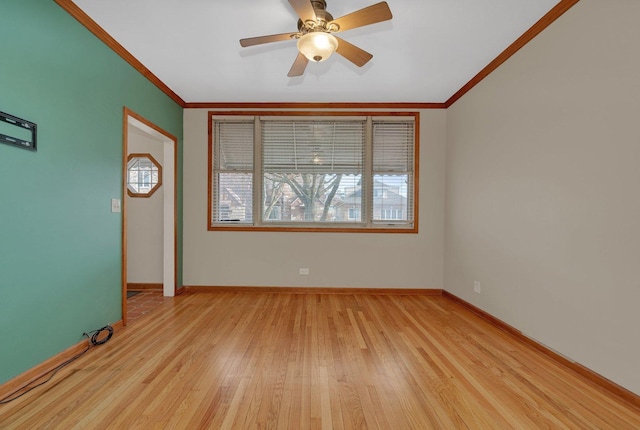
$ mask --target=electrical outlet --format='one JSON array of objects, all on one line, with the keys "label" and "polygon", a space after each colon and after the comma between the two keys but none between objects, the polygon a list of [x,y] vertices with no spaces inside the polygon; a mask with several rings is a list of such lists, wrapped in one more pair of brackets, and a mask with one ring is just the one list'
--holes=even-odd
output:
[{"label": "electrical outlet", "polygon": [[474,281],[474,291],[475,293],[480,294],[481,292],[481,283],[478,281]]},{"label": "electrical outlet", "polygon": [[310,271],[309,273],[309,268],[299,268],[299,274],[302,275],[309,275]]}]

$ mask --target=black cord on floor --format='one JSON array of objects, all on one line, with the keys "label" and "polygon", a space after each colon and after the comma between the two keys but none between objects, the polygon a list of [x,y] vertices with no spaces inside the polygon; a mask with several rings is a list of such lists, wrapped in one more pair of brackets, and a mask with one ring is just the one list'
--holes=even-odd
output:
[{"label": "black cord on floor", "polygon": [[[108,325],[96,330],[94,330],[83,334],[89,341],[86,349],[57,366],[24,386],[19,388],[0,400],[0,405],[9,403],[23,396],[34,389],[50,381],[58,371],[74,361],[83,355],[94,346],[101,345],[105,343],[113,336],[114,330],[112,326]],[[32,384],[48,375],[49,375],[47,379],[32,386]],[[102,333],[106,331],[106,335]]]},{"label": "black cord on floor", "polygon": [[[91,347],[92,346],[101,345],[105,343],[113,336],[114,330],[110,325],[105,326],[100,329],[89,332],[89,333],[93,333],[90,338],[88,333],[83,333],[84,337],[85,336],[90,339]],[[108,332],[106,336],[101,336],[102,331],[106,331]]]}]

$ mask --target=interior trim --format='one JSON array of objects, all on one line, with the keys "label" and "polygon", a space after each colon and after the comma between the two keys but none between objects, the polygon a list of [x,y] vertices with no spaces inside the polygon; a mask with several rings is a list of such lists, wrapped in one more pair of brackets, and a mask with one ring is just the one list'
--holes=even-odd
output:
[{"label": "interior trim", "polygon": [[[35,382],[66,361],[85,350],[87,346],[87,338],[83,340],[24,372],[19,375],[0,385],[0,398],[3,398],[30,384]],[[111,325],[116,333],[123,328],[123,320],[119,321]]]},{"label": "interior trim", "polygon": [[248,103],[236,102],[186,102],[184,108],[246,109],[442,109],[446,108],[445,103],[417,102],[316,102],[252,102]]},{"label": "interior trim", "polygon": [[[346,288],[312,287],[267,287],[225,286],[182,286],[177,294],[234,292],[249,293],[257,292],[266,293],[311,294],[361,294],[442,296],[460,305],[499,329],[512,336],[516,339],[534,348],[560,364],[576,372],[590,381],[631,404],[640,408],[640,396],[591,370],[577,363],[572,361],[534,340],[526,336],[519,330],[470,303],[445,290],[439,289]],[[50,358],[10,380],[0,385],[0,398],[4,397],[24,386],[35,381],[65,361],[82,351],[87,346],[84,340],[75,345]],[[123,321],[121,320],[112,325],[116,333],[123,328]]]},{"label": "interior trim", "polygon": [[127,291],[151,290],[157,290],[162,291],[163,289],[163,284],[161,283],[127,283],[126,285],[127,287]]},{"label": "interior trim", "polygon": [[125,106],[123,108],[123,132],[122,176],[123,196],[121,206],[122,229],[121,234],[122,247],[121,252],[121,265],[122,269],[121,278],[122,302],[121,306],[123,323],[127,326],[127,305],[126,305],[127,277],[127,200],[125,196],[127,186],[126,181],[127,176],[128,142],[128,138],[129,116],[155,131],[173,143],[173,186],[173,237],[174,270],[173,283],[174,295],[177,295],[178,273],[178,161],[178,141],[175,136],[159,127]]},{"label": "interior trim", "polygon": [[[318,110],[290,111],[274,110],[270,111],[240,110],[209,111],[207,123],[208,136],[207,215],[207,231],[213,231],[217,232],[228,231],[281,232],[324,233],[372,233],[415,234],[419,233],[420,159],[420,112],[408,111],[337,111]],[[233,117],[261,117],[265,116],[278,117],[349,117],[412,117],[414,122],[414,163],[413,177],[414,181],[413,200],[413,225],[409,227],[391,227],[380,224],[376,226],[363,227],[359,226],[347,227],[343,226],[310,226],[289,224],[281,226],[265,225],[224,225],[212,223],[213,195],[213,117]]]},{"label": "interior trim", "polygon": [[[149,153],[130,153],[127,158],[127,173],[126,177],[127,187],[127,193],[130,197],[137,198],[150,198],[162,185],[162,165]],[[134,158],[146,158],[154,164],[158,171],[158,181],[151,189],[151,190],[145,193],[133,193],[129,187],[128,179],[129,181],[129,168],[128,163]]]},{"label": "interior trim", "polygon": [[343,295],[356,294],[385,295],[413,295],[436,296],[442,296],[443,289],[404,289],[382,288],[367,288],[301,287],[247,286],[184,286],[185,293],[215,293],[228,292],[251,293],[275,293],[298,294],[339,294]]},{"label": "interior trim", "polygon": [[119,43],[91,18],[71,0],[55,0],[56,3],[110,48],[159,89],[173,100],[179,105],[184,108],[186,102],[172,90],[162,81]]},{"label": "interior trim", "polygon": [[562,0],[509,46],[444,103],[446,109],[448,108],[490,74],[495,70],[503,63],[533,39],[580,0]]},{"label": "interior trim", "polygon": [[293,108],[311,109],[316,108],[351,109],[356,108],[373,109],[387,108],[410,109],[446,109],[454,103],[546,28],[580,0],[562,0],[484,68],[445,102],[370,102],[303,103],[291,102],[257,102],[253,103],[231,102],[186,102],[156,76],[75,4],[70,0],[55,0],[56,3],[66,11],[151,82],[183,108]]},{"label": "interior trim", "polygon": [[526,336],[519,330],[470,303],[443,289],[443,296],[457,303],[491,324],[522,342],[533,347],[555,361],[574,371],[604,389],[635,406],[640,408],[640,396],[582,365],[565,357],[531,338]]}]

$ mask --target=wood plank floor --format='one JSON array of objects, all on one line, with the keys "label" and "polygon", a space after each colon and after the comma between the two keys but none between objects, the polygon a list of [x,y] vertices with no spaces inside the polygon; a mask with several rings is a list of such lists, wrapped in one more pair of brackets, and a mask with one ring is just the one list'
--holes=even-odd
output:
[{"label": "wood plank floor", "polygon": [[67,429],[481,429],[640,429],[640,411],[497,329],[444,296],[344,295],[228,292],[185,294],[165,303],[113,337],[108,343],[98,346],[61,371],[49,383],[0,408],[0,429],[62,428]]},{"label": "wood plank floor", "polygon": [[127,322],[131,323],[136,320],[153,311],[164,302],[173,300],[172,298],[163,296],[163,292],[160,290],[143,290],[131,297],[127,298]]}]

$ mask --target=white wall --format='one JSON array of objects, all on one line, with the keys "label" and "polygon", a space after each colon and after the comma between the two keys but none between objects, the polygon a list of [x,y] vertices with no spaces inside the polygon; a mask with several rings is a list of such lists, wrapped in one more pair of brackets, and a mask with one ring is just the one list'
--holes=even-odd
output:
[{"label": "white wall", "polygon": [[[153,195],[147,198],[133,198],[126,194],[127,204],[127,283],[163,283],[163,217],[164,189],[166,180],[172,181],[174,179],[163,177],[163,184]],[[164,167],[163,143],[132,126],[128,126],[128,153],[150,153],[158,163]]]},{"label": "white wall", "polygon": [[[408,288],[442,288],[443,284],[445,127],[445,112],[441,110],[421,111],[419,234],[407,234],[252,232],[207,232],[207,109],[184,109],[184,265],[183,280],[185,286],[274,286],[319,287]],[[310,276],[300,276],[297,270],[302,267],[310,268]]]},{"label": "white wall", "polygon": [[[582,0],[447,111],[447,125],[445,289],[491,313],[535,339],[640,395],[640,191],[640,2],[636,0]],[[482,282],[482,294],[473,294],[473,280]]]}]

